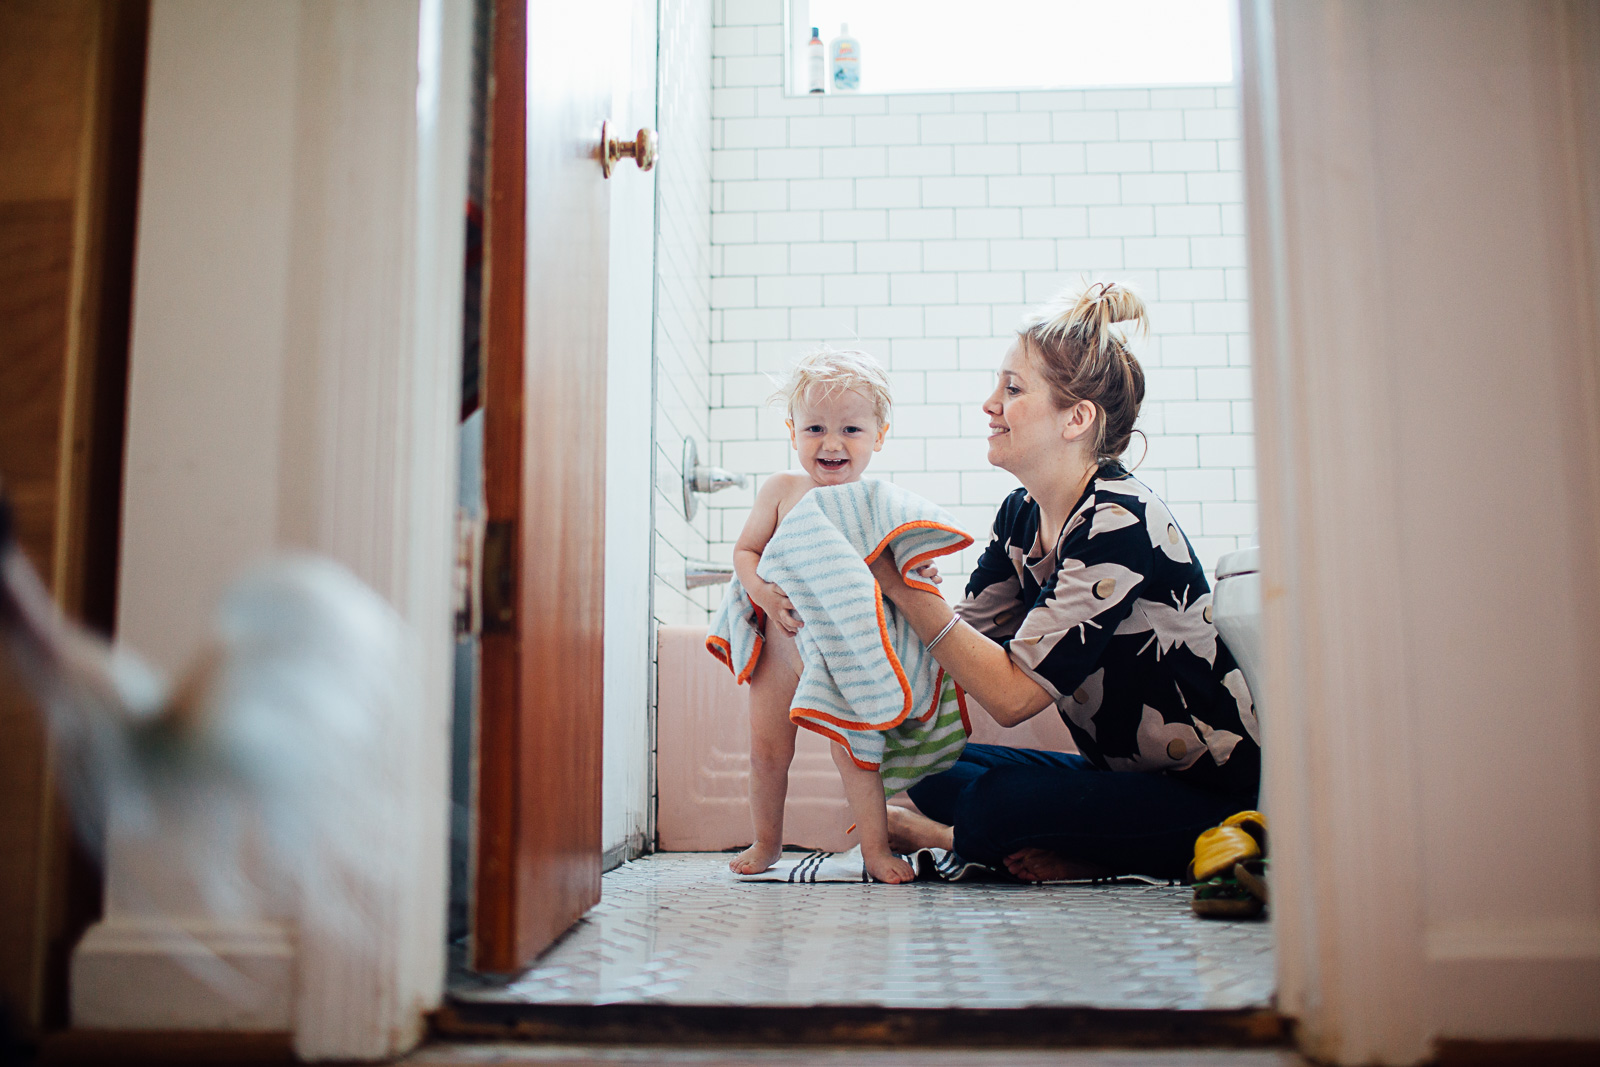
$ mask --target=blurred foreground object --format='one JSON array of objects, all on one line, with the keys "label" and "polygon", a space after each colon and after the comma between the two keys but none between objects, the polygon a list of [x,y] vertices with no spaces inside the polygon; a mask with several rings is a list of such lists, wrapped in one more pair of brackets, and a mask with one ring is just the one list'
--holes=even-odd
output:
[{"label": "blurred foreground object", "polygon": [[[393,791],[387,727],[418,690],[404,623],[385,601],[341,566],[326,559],[300,555],[266,562],[237,581],[223,597],[207,646],[183,678],[171,685],[129,650],[118,648],[64,618],[16,542],[10,506],[0,493],[0,639],[40,706],[53,740],[63,785],[81,837],[102,860],[106,825],[115,822],[119,835],[182,841],[176,860],[215,916],[289,915],[297,921],[300,935],[336,944],[347,958],[383,952],[367,909],[405,859],[405,835],[381,805]],[[213,955],[194,968],[201,978],[224,990],[248,981]],[[142,904],[136,883],[132,908]]]}]

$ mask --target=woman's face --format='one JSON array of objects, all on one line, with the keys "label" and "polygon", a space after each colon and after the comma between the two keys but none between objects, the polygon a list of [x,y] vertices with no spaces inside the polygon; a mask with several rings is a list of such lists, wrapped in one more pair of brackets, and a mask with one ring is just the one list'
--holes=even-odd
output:
[{"label": "woman's face", "polygon": [[1020,477],[1052,458],[1063,445],[1066,413],[1057,410],[1037,358],[1022,339],[1018,339],[1006,354],[999,370],[995,389],[984,403],[983,409],[989,417],[988,462]]}]

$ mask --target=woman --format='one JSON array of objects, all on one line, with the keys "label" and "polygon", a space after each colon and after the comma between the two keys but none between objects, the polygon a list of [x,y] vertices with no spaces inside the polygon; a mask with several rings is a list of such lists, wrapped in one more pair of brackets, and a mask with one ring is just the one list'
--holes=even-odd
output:
[{"label": "woman", "polygon": [[1124,873],[1181,877],[1198,832],[1255,803],[1261,760],[1253,705],[1243,677],[1212,623],[1210,593],[1203,567],[1164,504],[1121,465],[1144,394],[1143,373],[1115,324],[1147,327],[1147,311],[1138,296],[1121,285],[1100,282],[1045,309],[1023,329],[1001,365],[996,388],[982,406],[990,418],[989,462],[1013,473],[1023,485],[999,509],[992,536],[955,614],[941,597],[906,586],[885,553],[871,568],[884,591],[959,684],[1003,726],[1013,726],[1054,705],[1073,734],[1081,755],[969,745],[953,769],[919,783],[909,793],[923,814],[891,808],[891,839],[899,851],[940,846],[1030,881]]}]

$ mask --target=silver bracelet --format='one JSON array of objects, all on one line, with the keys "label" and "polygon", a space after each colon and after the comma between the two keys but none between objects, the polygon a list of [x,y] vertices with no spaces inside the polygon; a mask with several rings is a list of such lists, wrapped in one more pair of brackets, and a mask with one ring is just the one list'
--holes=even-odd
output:
[{"label": "silver bracelet", "polygon": [[927,650],[931,651],[941,640],[951,632],[960,621],[960,616],[954,613],[952,618],[934,638],[925,646]]}]

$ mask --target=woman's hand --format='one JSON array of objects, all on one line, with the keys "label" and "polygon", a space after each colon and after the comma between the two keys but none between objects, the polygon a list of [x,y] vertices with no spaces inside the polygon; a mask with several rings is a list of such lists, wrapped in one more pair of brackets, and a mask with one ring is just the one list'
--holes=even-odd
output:
[{"label": "woman's hand", "polygon": [[[1013,663],[1006,649],[969,626],[956,625],[940,643],[936,654],[939,664],[1002,725],[1013,726],[1052,705],[1051,697],[1040,685]],[[924,643],[933,640],[950,621],[952,610],[940,593],[907,585],[888,551],[882,552],[869,566],[883,593],[905,616]]]},{"label": "woman's hand", "polygon": [[900,602],[901,597],[913,591],[905,582],[889,551],[885,550],[868,566],[878,583],[884,596],[896,603]]},{"label": "woman's hand", "polygon": [[748,591],[752,601],[792,637],[803,625],[792,603],[779,586],[773,583],[761,581],[756,587]]},{"label": "woman's hand", "polygon": [[[888,551],[881,553],[869,566],[884,595],[896,604],[901,603],[901,596],[917,592],[930,593],[925,589],[916,589],[905,582]],[[941,585],[943,580],[935,563],[929,562],[912,569],[911,574],[935,586]]]}]

